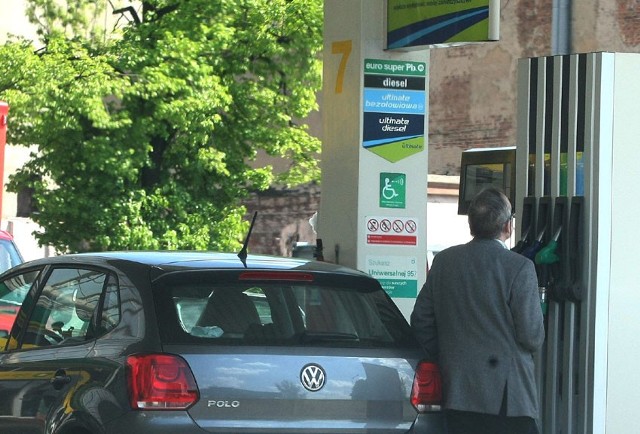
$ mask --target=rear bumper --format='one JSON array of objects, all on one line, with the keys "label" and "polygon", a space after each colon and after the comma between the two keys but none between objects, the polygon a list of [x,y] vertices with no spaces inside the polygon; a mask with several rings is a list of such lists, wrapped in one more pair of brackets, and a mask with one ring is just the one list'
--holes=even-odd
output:
[{"label": "rear bumper", "polygon": [[431,412],[429,413],[419,414],[408,433],[411,434],[446,434],[446,428],[444,414],[443,412]]},{"label": "rear bumper", "polygon": [[[139,434],[143,433],[166,434],[206,434],[209,432],[199,427],[185,412],[179,411],[172,412],[162,411],[150,411],[136,412],[132,411],[105,425],[104,434]],[[446,434],[444,416],[442,412],[419,414],[407,434]],[[310,426],[307,432],[343,432],[338,429],[320,430],[316,427]],[[269,428],[264,427],[260,429],[246,429],[241,432],[259,432]],[[374,432],[367,428],[366,432]],[[299,432],[298,429],[290,432]]]},{"label": "rear bumper", "polygon": [[104,425],[104,434],[140,434],[144,433],[165,434],[206,434],[206,431],[200,428],[188,415],[186,411],[130,411],[124,415]]}]

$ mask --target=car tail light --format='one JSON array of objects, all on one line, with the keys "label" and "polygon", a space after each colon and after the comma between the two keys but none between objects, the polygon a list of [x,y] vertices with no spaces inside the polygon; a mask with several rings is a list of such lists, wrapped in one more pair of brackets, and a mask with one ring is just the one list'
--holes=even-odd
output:
[{"label": "car tail light", "polygon": [[440,406],[442,399],[442,386],[440,372],[438,366],[434,363],[423,361],[418,364],[415,375],[411,395],[411,402],[418,412],[426,412],[432,410],[440,410]]},{"label": "car tail light", "polygon": [[199,392],[193,375],[189,366],[186,361],[177,355],[165,354],[139,354],[127,357],[127,379],[130,397],[130,402],[133,409],[156,410],[163,410],[187,409],[199,399]]},{"label": "car tail light", "polygon": [[290,272],[268,271],[249,271],[240,273],[239,280],[268,280],[291,281],[313,282],[313,275],[308,273],[298,272]]}]

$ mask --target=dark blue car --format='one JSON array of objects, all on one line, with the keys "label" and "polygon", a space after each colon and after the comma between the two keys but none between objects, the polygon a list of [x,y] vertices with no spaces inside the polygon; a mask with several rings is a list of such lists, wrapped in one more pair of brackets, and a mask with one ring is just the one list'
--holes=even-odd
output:
[{"label": "dark blue car", "polygon": [[236,255],[200,252],[111,252],[50,257],[22,264],[0,275],[0,299],[19,300],[21,305],[8,335],[0,338],[0,433],[96,434],[255,433],[442,433],[438,372],[434,364],[426,362],[405,319],[375,279],[363,273],[335,265],[301,259],[249,256],[245,265]]}]

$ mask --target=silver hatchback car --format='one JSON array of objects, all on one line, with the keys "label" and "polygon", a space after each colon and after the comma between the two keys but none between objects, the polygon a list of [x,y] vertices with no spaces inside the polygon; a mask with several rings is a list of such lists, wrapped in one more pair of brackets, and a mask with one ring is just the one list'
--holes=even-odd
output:
[{"label": "silver hatchback car", "polygon": [[28,262],[0,275],[0,306],[4,299],[21,302],[20,310],[13,314],[9,335],[0,338],[0,433],[95,434],[190,433],[444,433],[437,366],[425,360],[407,322],[376,280],[363,273],[331,264],[300,259],[250,256],[242,263],[236,255],[200,252],[114,252],[59,256]]}]

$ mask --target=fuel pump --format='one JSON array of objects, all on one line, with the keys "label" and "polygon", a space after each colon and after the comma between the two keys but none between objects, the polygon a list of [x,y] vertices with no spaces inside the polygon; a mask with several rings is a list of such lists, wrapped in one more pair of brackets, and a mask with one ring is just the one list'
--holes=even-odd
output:
[{"label": "fuel pump", "polygon": [[559,277],[554,289],[554,297],[560,300],[565,300],[577,302],[582,300],[583,287],[582,276],[583,240],[583,210],[584,197],[572,197],[569,202],[565,197],[564,220],[564,243],[561,243],[558,249],[558,254],[560,258],[558,269]]},{"label": "fuel pump", "polygon": [[640,293],[637,289],[640,270],[633,252],[640,243],[640,231],[636,230],[638,218],[638,138],[637,106],[640,99],[637,72],[640,68],[640,54],[601,52],[559,55],[520,59],[518,65],[518,111],[516,204],[553,197],[553,219],[538,206],[538,220],[525,241],[533,243],[546,225],[542,248],[534,255],[541,288],[548,292],[548,310],[545,316],[545,344],[535,356],[539,403],[539,432],[555,434],[640,432],[640,422],[633,410],[638,393],[637,368],[634,362],[640,355],[640,348],[634,344],[640,331],[640,322],[634,320],[640,300]]},{"label": "fuel pump", "polygon": [[[535,263],[538,277],[538,285],[541,307],[543,314],[547,313],[550,294],[558,278],[557,265],[560,261],[560,257],[558,253],[559,239],[562,232],[562,224],[554,216],[554,200],[549,196],[537,199],[532,197],[525,198],[524,210],[527,210],[527,215],[523,216],[524,225],[522,239],[522,246],[515,250]],[[556,209],[562,209],[561,205]],[[533,233],[535,238],[529,235]],[[532,241],[527,240],[532,237]]]},{"label": "fuel pump", "polygon": [[511,250],[520,254],[531,245],[535,236],[536,218],[537,206],[537,198],[533,197],[526,197],[523,202],[520,221],[521,233],[520,239],[517,243]]}]

